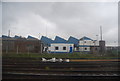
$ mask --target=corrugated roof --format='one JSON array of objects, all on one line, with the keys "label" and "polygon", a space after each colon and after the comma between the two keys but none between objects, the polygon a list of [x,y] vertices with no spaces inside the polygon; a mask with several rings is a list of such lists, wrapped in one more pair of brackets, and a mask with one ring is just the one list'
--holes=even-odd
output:
[{"label": "corrugated roof", "polygon": [[53,40],[47,37],[43,36],[42,35],[41,40],[45,45],[50,46],[51,43],[53,43]]},{"label": "corrugated roof", "polygon": [[2,38],[11,38],[11,37],[4,35],[2,35]]},{"label": "corrugated roof", "polygon": [[22,37],[15,35],[14,37],[15,39],[20,38]]},{"label": "corrugated roof", "polygon": [[70,36],[68,40],[68,43],[72,43],[76,45],[77,47],[79,44],[79,39],[78,39],[74,37]]},{"label": "corrugated roof", "polygon": [[79,47],[90,47],[90,45],[79,45]]},{"label": "corrugated roof", "polygon": [[81,40],[92,40],[92,39],[85,36],[80,39]]},{"label": "corrugated roof", "polygon": [[56,36],[54,42],[55,43],[66,43],[68,42],[64,39],[58,36]]},{"label": "corrugated roof", "polygon": [[34,37],[33,37],[29,35],[28,35],[27,39],[38,39]]}]

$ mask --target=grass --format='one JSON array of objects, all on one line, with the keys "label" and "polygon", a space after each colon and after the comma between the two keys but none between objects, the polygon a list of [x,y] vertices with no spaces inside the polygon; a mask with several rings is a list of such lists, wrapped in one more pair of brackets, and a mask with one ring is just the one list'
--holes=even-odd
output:
[{"label": "grass", "polygon": [[26,54],[28,53],[22,54],[18,54],[10,53],[8,54],[2,54],[2,57],[5,58],[16,58],[14,57],[23,58],[37,58],[35,59],[39,58],[43,58],[41,57],[48,58],[54,58],[52,57],[59,58],[71,58],[76,59],[74,58],[88,59],[106,59],[119,58],[117,56],[111,57],[113,56],[96,56],[93,54],[88,54],[74,53],[68,53],[64,54],[66,53],[62,54],[64,53],[58,54],[44,54],[46,53],[42,54],[34,54],[36,53],[30,54]]}]

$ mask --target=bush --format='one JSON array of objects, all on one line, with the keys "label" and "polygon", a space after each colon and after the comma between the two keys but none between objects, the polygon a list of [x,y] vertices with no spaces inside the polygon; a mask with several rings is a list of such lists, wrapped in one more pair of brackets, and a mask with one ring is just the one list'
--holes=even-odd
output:
[{"label": "bush", "polygon": [[115,57],[119,56],[119,52],[116,50],[111,50],[107,51],[105,55],[108,56]]}]

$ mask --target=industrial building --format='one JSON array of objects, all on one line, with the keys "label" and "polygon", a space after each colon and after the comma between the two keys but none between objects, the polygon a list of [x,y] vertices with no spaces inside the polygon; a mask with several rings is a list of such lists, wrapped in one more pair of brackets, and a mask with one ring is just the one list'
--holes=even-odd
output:
[{"label": "industrial building", "polygon": [[44,51],[48,50],[46,51],[49,53],[72,53],[74,48],[74,44],[72,43],[68,43],[67,40],[64,39],[58,36],[55,37],[55,40],[53,40],[44,36],[43,37],[42,35],[41,40],[44,44]]},{"label": "industrial building", "polygon": [[42,42],[44,47],[43,48],[43,52],[48,52],[48,47],[50,47],[51,43],[55,42],[51,39],[45,36],[42,36],[41,38],[41,42]]},{"label": "industrial building", "polygon": [[[105,49],[105,43],[104,45],[102,44],[101,46],[101,42],[96,40],[94,40],[85,36],[79,39],[78,39],[74,37],[70,36],[68,40],[66,40],[58,36],[56,36],[54,40],[51,39],[47,37],[43,36],[41,38],[42,43],[43,41],[44,47],[44,51],[50,53],[67,53],[78,52],[93,53],[91,54],[95,53],[99,53],[101,51],[100,47],[101,48]],[[100,46],[99,44],[100,42]]]},{"label": "industrial building", "polygon": [[69,43],[73,43],[74,45],[74,52],[79,52],[79,39],[78,39],[74,37],[70,36],[67,42]]},{"label": "industrial building", "polygon": [[31,36],[28,36],[27,38],[19,36],[10,37],[8,36],[2,35],[2,52],[5,53],[18,53],[16,54],[21,53],[42,53],[43,49],[43,45],[42,45],[41,41]]},{"label": "industrial building", "polygon": [[82,52],[92,52],[97,51],[95,52],[99,51],[99,44],[97,40],[94,40],[85,36],[83,37],[79,40],[79,51]]},{"label": "industrial building", "polygon": [[16,36],[16,35],[13,37],[2,35],[2,52],[5,53],[18,53],[16,54],[21,53],[44,53],[42,52],[49,53],[66,53],[81,52],[90,53],[94,54],[94,53],[98,54],[99,52],[104,53],[105,53],[105,49],[106,49],[105,45],[105,41],[100,41],[94,40],[90,38],[85,36],[79,39],[76,38],[71,36],[66,41],[65,39],[58,36],[56,36],[54,40],[51,39],[45,36],[42,36],[40,40],[31,36],[28,36],[27,38],[19,36]]}]

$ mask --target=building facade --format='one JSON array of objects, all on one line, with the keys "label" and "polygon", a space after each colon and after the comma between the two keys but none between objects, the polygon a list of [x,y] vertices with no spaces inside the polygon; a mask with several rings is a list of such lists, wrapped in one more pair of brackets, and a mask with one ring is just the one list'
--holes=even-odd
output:
[{"label": "building facade", "polygon": [[79,52],[79,39],[78,39],[74,37],[70,36],[67,42],[69,43],[73,43],[74,45],[74,52]]},{"label": "building facade", "polygon": [[50,54],[51,53],[72,53],[74,48],[74,44],[66,43],[52,43],[48,50]]},{"label": "building facade", "polygon": [[48,53],[72,53],[74,49],[74,44],[72,43],[68,43],[67,40],[64,39],[58,36],[56,36],[54,40],[51,39],[47,37],[43,36],[42,36],[41,40],[44,44],[44,51]]},{"label": "building facade", "polygon": [[54,40],[51,39],[44,36],[42,36],[41,41],[43,42],[44,46],[44,50],[46,50],[46,52],[51,53],[65,53],[78,52],[82,52],[95,53],[99,53],[100,49],[99,42],[96,40],[94,40],[90,38],[83,36],[85,37],[82,37],[79,41],[77,38],[70,36],[68,40],[66,40],[58,36],[56,36]]},{"label": "building facade", "polygon": [[97,40],[93,40],[90,38],[83,36],[85,37],[82,37],[79,41],[79,51],[82,52],[90,52],[99,51],[99,42]]},{"label": "building facade", "polygon": [[2,36],[2,52],[5,53],[18,53],[16,54],[21,53],[42,53],[43,51],[43,45],[40,40],[36,39],[23,38],[23,37],[18,36],[12,37]]}]

